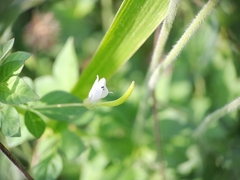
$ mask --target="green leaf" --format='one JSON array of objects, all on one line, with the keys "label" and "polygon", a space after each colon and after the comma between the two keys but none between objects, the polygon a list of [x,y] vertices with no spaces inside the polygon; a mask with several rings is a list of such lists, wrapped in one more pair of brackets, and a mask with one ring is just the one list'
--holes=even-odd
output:
[{"label": "green leaf", "polygon": [[0,121],[2,133],[6,136],[19,136],[20,134],[20,122],[18,113],[14,107],[6,105],[4,105],[1,110],[0,113]]},{"label": "green leaf", "polygon": [[14,72],[20,68],[22,67],[22,63],[20,62],[10,62],[5,64],[1,66],[0,67],[0,83],[7,81],[10,77],[14,76]]},{"label": "green leaf", "polygon": [[67,42],[66,43],[61,51],[58,55],[54,64],[53,69],[53,74],[56,79],[60,82],[61,89],[66,91],[70,91],[73,87],[77,81],[78,79],[79,74],[78,73],[79,69],[78,66],[78,62],[76,54],[74,48],[74,42],[73,38],[68,38]]},{"label": "green leaf", "polygon": [[25,114],[25,122],[26,126],[30,133],[36,137],[36,138],[40,138],[43,133],[45,129],[45,124],[41,117],[40,117],[36,114],[30,111],[27,111]]},{"label": "green leaf", "polygon": [[[75,96],[71,94],[61,91],[55,91],[46,95],[40,99],[39,107],[33,107],[33,108],[41,113],[46,116],[52,119],[62,121],[70,121],[78,119],[82,114],[85,110],[85,108],[80,107],[81,105],[81,101]],[[70,103],[76,103],[80,105],[78,106],[70,106]],[[59,106],[58,108],[58,104],[64,105],[65,104],[68,106]]]},{"label": "green leaf", "polygon": [[5,81],[9,79],[10,77],[14,75],[18,75],[20,73],[26,59],[27,60],[30,56],[31,54],[24,52],[17,52],[10,55],[5,59],[3,61],[0,67],[0,83]]},{"label": "green leaf", "polygon": [[18,146],[23,143],[27,141],[29,141],[33,139],[34,139],[33,135],[28,131],[26,126],[24,122],[24,118],[23,115],[18,112],[19,114],[18,113],[20,121],[21,136],[19,137],[6,137],[6,142],[9,148],[15,147]]},{"label": "green leaf", "polygon": [[36,146],[36,153],[40,160],[46,159],[48,157],[55,153],[58,149],[59,148],[60,136],[55,134],[54,135],[52,134],[47,134],[47,135],[39,139],[39,140]]},{"label": "green leaf", "polygon": [[33,166],[33,171],[34,179],[39,180],[52,180],[57,179],[57,178],[60,174],[62,170],[63,166],[62,160],[59,154],[51,154],[51,155],[42,160],[34,167]]},{"label": "green leaf", "polygon": [[7,82],[5,86],[5,91],[4,88],[2,88],[0,90],[0,102],[7,104],[14,104],[12,105],[22,104],[31,101],[37,100],[38,98],[38,97],[33,91],[21,78],[17,77],[11,77]]},{"label": "green leaf", "polygon": [[74,133],[68,130],[65,130],[62,134],[62,144],[61,149],[64,153],[68,160],[72,160],[78,157],[86,148],[81,139]]},{"label": "green leaf", "polygon": [[6,64],[6,63],[15,61],[22,62],[23,65],[24,63],[31,55],[31,54],[26,52],[20,51],[13,53],[6,57],[3,61],[1,65]]},{"label": "green leaf", "polygon": [[95,79],[96,75],[110,79],[117,70],[126,63],[126,62],[146,40],[163,20],[166,14],[169,0],[125,0],[122,5],[117,14],[114,21],[111,26],[101,43],[95,55],[92,60],[88,66],[82,74],[78,82],[74,88],[72,92],[76,95],[82,99],[85,99]]},{"label": "green leaf", "polygon": [[55,90],[63,90],[69,92],[77,82],[79,74],[78,71],[78,62],[75,50],[74,49],[74,43],[73,38],[69,38],[68,40],[59,54],[56,59],[53,66],[53,76],[44,76],[40,77],[35,80],[35,84],[37,91],[38,95],[45,95],[45,94]]},{"label": "green leaf", "polygon": [[11,49],[14,43],[14,39],[12,39],[7,42],[1,45],[0,46],[0,62],[2,60]]}]

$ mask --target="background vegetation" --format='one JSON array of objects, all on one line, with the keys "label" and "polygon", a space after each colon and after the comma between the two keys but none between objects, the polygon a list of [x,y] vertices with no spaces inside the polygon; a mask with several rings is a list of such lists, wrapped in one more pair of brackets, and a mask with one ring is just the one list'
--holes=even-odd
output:
[{"label": "background vegetation", "polygon": [[[56,103],[79,103],[86,97],[97,74],[101,77],[106,77],[108,88],[114,94],[109,94],[105,101],[117,99],[124,93],[132,81],[135,81],[135,88],[129,99],[122,105],[115,107],[99,107],[89,110],[84,107],[77,107],[70,109],[40,109],[36,112],[28,110],[25,106],[12,104],[17,113],[12,108],[10,114],[18,114],[20,121],[21,133],[15,130],[4,131],[3,115],[0,116],[1,122],[0,140],[20,162],[35,179],[137,179],[141,180],[150,179],[193,179],[197,180],[210,179],[239,179],[240,153],[240,115],[238,110],[222,117],[213,122],[203,126],[203,131],[197,134],[196,130],[207,116],[211,113],[239,97],[240,93],[240,52],[240,17],[239,12],[240,2],[232,0],[221,0],[181,53],[176,62],[164,72],[156,85],[155,93],[145,101],[143,126],[138,130],[139,105],[144,96],[146,89],[145,81],[158,31],[147,38],[165,16],[169,1],[162,1],[161,9],[154,4],[161,14],[153,15],[152,28],[147,29],[151,24],[147,21],[149,26],[131,23],[132,27],[140,27],[139,32],[136,36],[128,36],[132,41],[127,41],[121,47],[118,41],[106,41],[102,49],[97,49],[101,42],[121,4],[122,0],[43,0],[35,1],[27,0],[21,1],[13,0],[7,2],[0,0],[0,40],[2,44],[15,37],[11,52],[24,51],[33,54],[27,60],[19,76],[28,84],[41,99],[34,102],[28,102],[28,106]],[[180,2],[176,17],[163,53],[163,57],[169,52],[196,15],[207,1],[199,0],[185,0]],[[0,179],[23,179],[22,174],[3,153],[0,153]],[[115,61],[111,61],[115,52],[116,47],[119,54]],[[5,104],[11,103],[3,101],[0,95],[2,109],[6,108]],[[124,51],[125,46],[132,48],[131,52]],[[118,37],[121,32],[116,30],[114,36]],[[156,144],[155,137],[160,137],[160,142]],[[130,25],[128,30],[121,34],[128,33],[132,30]],[[130,21],[135,15],[128,14]],[[158,125],[153,119],[157,117]],[[73,116],[68,116],[70,110]],[[156,134],[158,127],[160,135]],[[160,146],[161,152],[156,151]],[[34,94],[31,99],[36,99]]]}]

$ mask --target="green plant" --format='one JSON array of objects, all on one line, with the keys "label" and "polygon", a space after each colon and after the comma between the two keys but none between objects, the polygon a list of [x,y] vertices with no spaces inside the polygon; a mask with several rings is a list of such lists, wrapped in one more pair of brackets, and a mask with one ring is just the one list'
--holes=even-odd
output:
[{"label": "green plant", "polygon": [[[9,41],[0,47],[0,100],[1,104],[0,117],[0,127],[4,138],[1,149],[6,155],[24,174],[27,179],[33,179],[29,174],[4,146],[3,143],[17,152],[22,159],[29,167],[30,174],[36,179],[55,179],[59,177],[65,179],[160,179],[200,178],[203,161],[201,157],[207,156],[209,151],[217,151],[217,155],[221,154],[221,150],[215,150],[205,138],[204,131],[210,132],[210,138],[218,138],[226,136],[219,125],[211,135],[212,130],[209,122],[216,120],[239,107],[238,99],[211,114],[202,122],[210,107],[208,95],[204,94],[205,88],[204,84],[205,80],[202,74],[202,64],[197,68],[195,64],[196,58],[193,52],[201,51],[201,48],[192,49],[192,46],[188,46],[189,51],[184,52],[184,48],[189,41],[206,19],[219,0],[209,0],[185,31],[181,37],[164,58],[164,53],[170,32],[179,6],[180,0],[160,0],[124,0],[117,14],[89,64],[79,77],[78,59],[73,38],[69,38],[54,61],[51,75],[38,76],[34,81],[27,77],[22,78],[18,76],[30,54],[23,52],[18,52],[7,55],[13,47],[14,40]],[[150,64],[147,71],[143,85],[141,85],[142,79],[138,80],[138,75],[127,77],[122,67],[133,55],[162,22],[162,27],[157,38]],[[104,100],[93,102],[86,101],[88,94],[97,75],[106,78],[109,90],[114,92]],[[76,2],[75,12],[82,8],[86,10],[81,14],[66,11],[62,1],[55,10],[60,14],[62,19],[76,16],[82,18],[87,11],[92,9],[95,2],[89,1],[88,3]],[[186,74],[189,70],[182,64],[186,64],[199,74],[193,76],[191,83]],[[174,62],[179,68],[168,74],[163,72]],[[220,158],[217,162],[224,166],[232,166]],[[200,150],[201,144],[205,144],[209,149],[203,149],[203,156]],[[110,4],[108,0],[101,0],[102,5]],[[206,29],[211,33],[213,30],[205,24]],[[175,62],[180,52],[184,55]],[[84,49],[89,45],[83,43]],[[233,72],[231,68],[226,73]],[[203,37],[196,35],[199,40]],[[227,92],[235,92],[233,89]],[[197,136],[191,136],[195,132]],[[224,148],[218,143],[218,147]],[[225,86],[224,82],[219,84]],[[193,61],[188,61],[193,57]],[[228,85],[229,90],[232,85]]]}]

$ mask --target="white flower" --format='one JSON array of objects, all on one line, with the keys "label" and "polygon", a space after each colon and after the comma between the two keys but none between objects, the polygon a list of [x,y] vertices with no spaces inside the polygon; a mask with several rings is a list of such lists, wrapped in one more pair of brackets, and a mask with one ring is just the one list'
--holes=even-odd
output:
[{"label": "white flower", "polygon": [[88,100],[91,102],[95,102],[105,97],[109,94],[108,88],[106,86],[106,80],[105,78],[101,78],[99,81],[99,77],[97,74],[97,77],[88,95]]}]

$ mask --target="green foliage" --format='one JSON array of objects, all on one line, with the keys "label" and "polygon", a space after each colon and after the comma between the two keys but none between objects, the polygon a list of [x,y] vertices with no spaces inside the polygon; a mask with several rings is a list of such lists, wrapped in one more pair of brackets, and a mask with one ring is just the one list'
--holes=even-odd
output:
[{"label": "green foliage", "polygon": [[[21,78],[17,77],[17,76],[21,71],[25,61],[27,59],[30,57],[30,53],[20,52],[16,52],[1,60],[0,69],[0,102],[7,104],[21,104],[38,99],[38,97],[32,90]],[[6,56],[6,55],[11,49],[13,45],[14,40],[10,40],[4,44],[0,47],[1,51],[0,55],[2,58]]]},{"label": "green foliage", "polygon": [[0,69],[0,83],[2,83],[6,81],[11,77],[19,74],[15,74],[21,71],[21,68],[24,64],[25,60],[27,60],[30,56],[30,54],[29,53],[21,52],[17,52],[10,55],[5,59],[3,61],[1,64]]},{"label": "green foliage", "polygon": [[[46,116],[52,119],[62,121],[69,121],[76,120],[80,115],[81,117],[83,110],[82,112],[81,107],[77,106],[71,106],[71,103],[81,103],[81,102],[78,98],[71,94],[61,91],[54,91],[52,92],[47,94],[41,98],[39,102],[40,102],[39,107],[38,109],[38,106],[34,107],[34,109]],[[60,108],[59,109],[58,104],[61,104],[62,107]],[[67,104],[67,106],[64,106],[64,104]],[[51,105],[54,105],[54,107],[51,107]]]},{"label": "green foliage", "polygon": [[[27,59],[30,57],[30,53],[21,52],[17,52],[10,55],[6,57],[13,45],[14,41],[13,39],[0,46],[1,51],[0,54],[1,59],[0,70],[0,102],[3,103],[1,111],[1,127],[2,131],[5,136],[21,136],[20,129],[20,122],[18,113],[15,108],[9,105],[18,105],[21,104],[38,99],[38,97],[33,91],[22,79],[17,76],[21,71],[25,61]],[[3,105],[7,103],[8,105]]]},{"label": "green foliage", "polygon": [[45,129],[45,124],[41,117],[37,115],[37,114],[30,111],[27,111],[25,114],[25,124],[30,133],[35,136],[37,138],[41,137],[41,136],[43,133]]},{"label": "green foliage", "polygon": [[62,160],[59,154],[55,153],[57,154],[52,154],[40,161],[33,169],[33,173],[36,180],[40,180],[44,179],[49,180],[56,179],[59,175],[61,171],[63,166],[62,161]]},{"label": "green foliage", "polygon": [[20,122],[18,113],[14,107],[7,105],[3,105],[3,107],[1,107],[0,116],[0,125],[2,132],[5,136],[20,136]]},{"label": "green foliage", "polygon": [[[182,179],[238,179],[240,162],[239,147],[239,111],[235,111],[238,106],[240,85],[239,76],[240,68],[238,48],[239,41],[237,23],[240,19],[238,8],[240,4],[232,0],[223,2],[210,14],[211,18],[205,20],[194,35],[185,48],[180,44],[181,53],[176,62],[161,74],[161,78],[156,82],[153,95],[143,98],[143,92],[149,91],[145,81],[149,71],[151,58],[156,38],[150,35],[163,20],[168,24],[166,16],[169,0],[125,0],[120,7],[121,0],[81,1],[42,1],[42,5],[38,6],[41,1],[13,1],[0,2],[0,28],[1,42],[15,37],[15,44],[13,39],[0,46],[0,140],[35,179],[79,179],[128,180],[163,179],[163,174],[169,179],[175,180]],[[161,60],[171,51],[173,45],[180,38],[200,9],[201,4],[190,1],[180,1],[178,12],[171,29],[166,45]],[[107,87],[111,93],[104,99],[88,106],[85,100],[97,75],[107,79]],[[0,153],[0,180],[24,179],[15,166]],[[132,138],[135,131],[139,113],[144,113],[141,131],[136,138]],[[48,48],[38,53],[34,44],[30,48],[24,44],[29,39],[38,44],[45,44]],[[61,28],[59,32],[53,26],[53,21],[47,22],[54,15]],[[59,38],[50,48],[51,37],[60,32]],[[156,150],[159,145],[162,151],[162,161],[159,161],[160,153]],[[117,14],[111,25],[107,23],[115,13]],[[37,12],[33,11],[25,11],[30,7],[36,6]],[[193,136],[200,126],[203,130],[197,136]],[[138,106],[142,100],[144,105],[143,112]],[[33,51],[33,56],[20,50]],[[53,34],[41,34],[54,29]],[[163,164],[163,171],[159,171],[159,164]],[[110,26],[104,37],[105,29]],[[160,129],[159,138],[156,129]],[[14,12],[14,5],[19,8]],[[32,33],[25,34],[30,29]]]},{"label": "green foliage", "polygon": [[166,13],[168,4],[168,0],[163,0],[159,1],[151,0],[146,1],[144,0],[125,0],[121,6],[111,26],[102,41],[90,64],[88,66],[84,71],[73,90],[73,93],[82,99],[86,98],[89,90],[97,74],[102,77],[105,77],[107,80],[111,78],[119,68],[123,66],[126,62],[151,34],[161,22],[164,18]]},{"label": "green foliage", "polygon": [[2,60],[9,52],[11,50],[14,43],[14,39],[12,39],[7,42],[1,45],[0,46],[0,59],[2,62]]},{"label": "green foliage", "polygon": [[16,76],[12,76],[6,83],[1,83],[0,96],[0,102],[13,105],[21,104],[38,99],[38,97],[26,83],[20,78]]},{"label": "green foliage", "polygon": [[78,66],[76,54],[74,48],[74,43],[73,38],[69,38],[65,44],[65,45],[58,55],[55,62],[53,66],[53,75],[51,76],[43,76],[36,79],[35,82],[36,90],[39,95],[43,95],[50,92],[54,90],[59,90],[70,91],[73,87],[77,81],[78,77]]},{"label": "green foliage", "polygon": [[60,149],[64,154],[68,160],[73,160],[79,156],[82,153],[86,150],[86,148],[82,141],[77,134],[74,133],[68,130],[66,130],[62,132],[62,141]]}]

